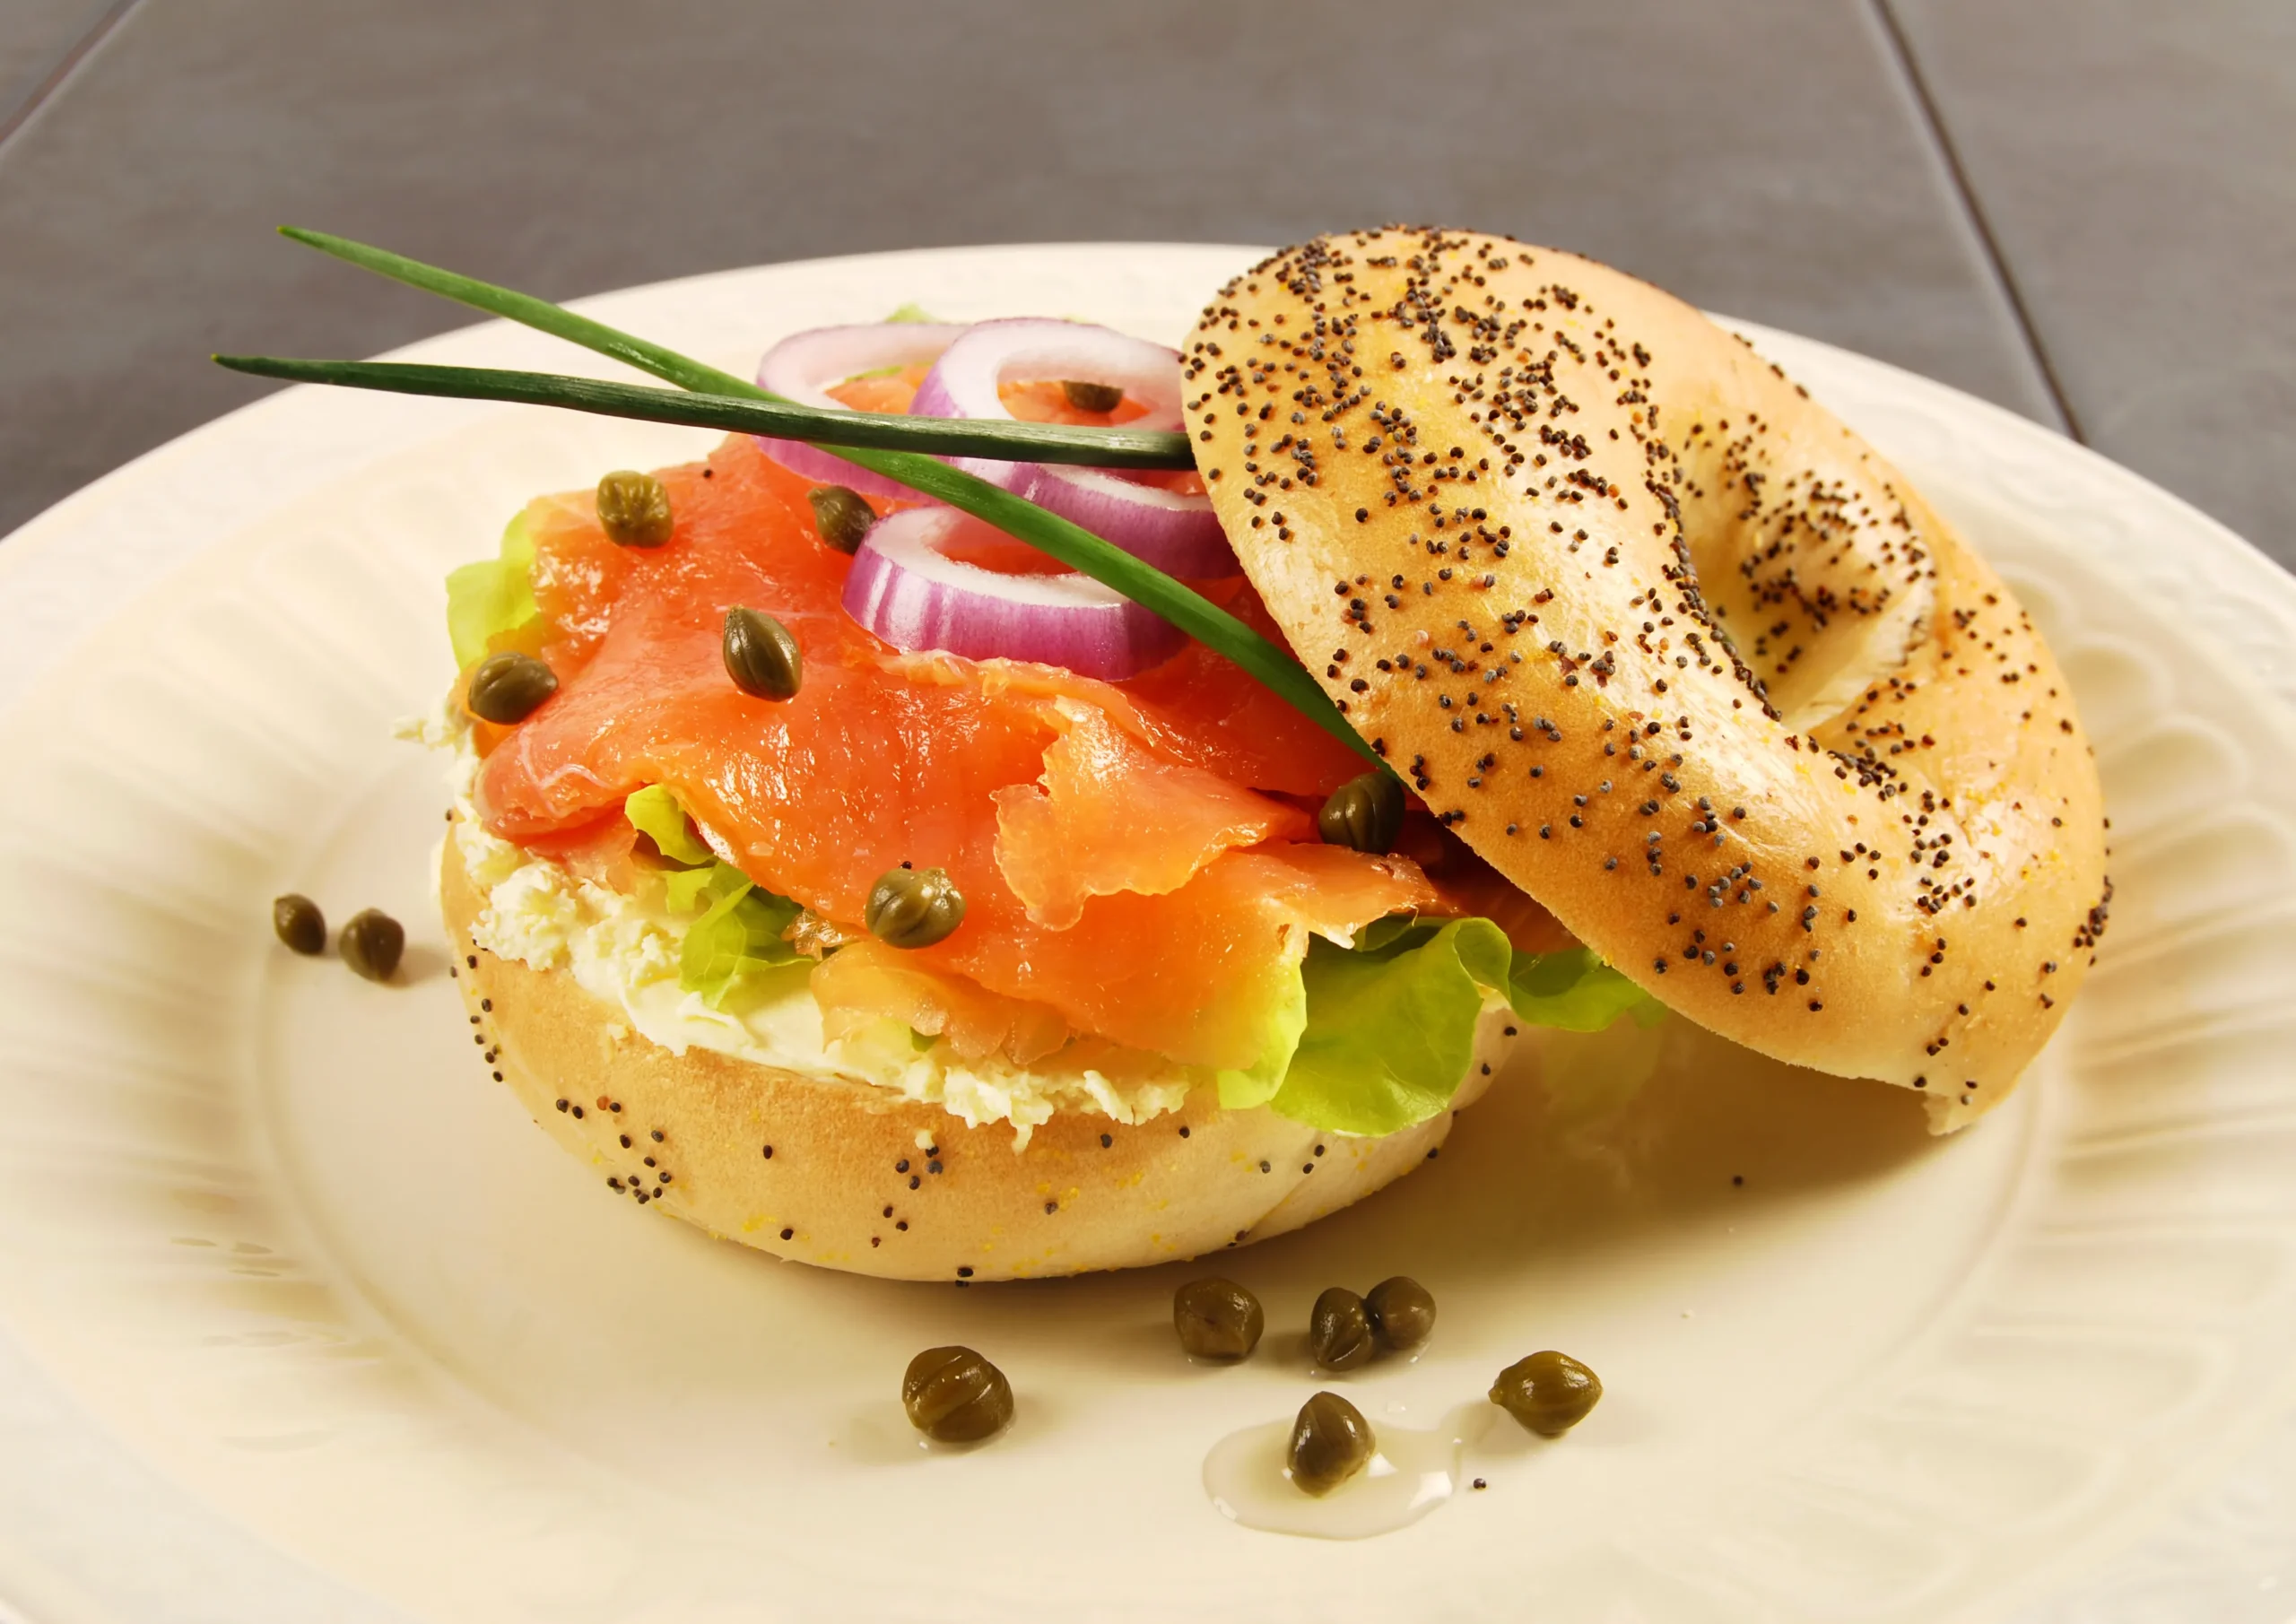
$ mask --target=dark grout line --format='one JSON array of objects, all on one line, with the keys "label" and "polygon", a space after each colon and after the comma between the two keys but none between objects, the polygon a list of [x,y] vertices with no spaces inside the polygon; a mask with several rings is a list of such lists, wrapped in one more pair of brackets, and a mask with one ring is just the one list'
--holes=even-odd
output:
[{"label": "dark grout line", "polygon": [[1870,0],[1871,6],[1924,119],[1926,130],[1941,155],[1959,199],[1979,239],[1991,273],[2008,304],[2026,347],[2068,436],[2077,442],[2087,444],[2079,420],[2047,352],[2022,292],[1984,212],[1909,44],[1893,12],[1891,0]]},{"label": "dark grout line", "polygon": [[141,0],[109,0],[91,22],[56,58],[13,93],[11,100],[0,105],[0,150],[4,148],[117,27]]}]

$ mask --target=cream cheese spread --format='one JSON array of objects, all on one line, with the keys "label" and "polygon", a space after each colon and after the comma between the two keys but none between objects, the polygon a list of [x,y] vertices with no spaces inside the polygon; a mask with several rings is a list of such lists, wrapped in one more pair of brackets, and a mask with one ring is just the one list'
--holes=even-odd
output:
[{"label": "cream cheese spread", "polygon": [[1095,1113],[1126,1125],[1177,1110],[1201,1077],[1181,1067],[1155,1081],[1116,1080],[1089,1066],[1064,1065],[1057,1054],[1024,1068],[994,1056],[965,1059],[938,1042],[922,1049],[908,1025],[890,1019],[839,1039],[828,1037],[803,963],[779,973],[783,982],[736,1011],[715,1009],[678,983],[684,921],[663,906],[591,881],[486,832],[474,813],[472,794],[480,761],[464,729],[449,720],[404,725],[401,733],[453,751],[448,777],[457,815],[449,833],[465,872],[487,899],[472,927],[475,944],[535,968],[568,972],[591,995],[621,1010],[631,1029],[674,1054],[700,1047],[815,1079],[866,1082],[913,1101],[936,1105],[973,1126],[1002,1121],[1013,1125],[1016,1150],[1024,1148],[1034,1127],[1060,1111]]}]

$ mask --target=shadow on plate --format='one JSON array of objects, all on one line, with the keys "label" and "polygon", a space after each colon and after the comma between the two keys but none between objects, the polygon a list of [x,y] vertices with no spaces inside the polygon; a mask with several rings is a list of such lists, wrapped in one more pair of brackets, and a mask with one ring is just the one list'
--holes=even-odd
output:
[{"label": "shadow on plate", "polygon": [[[1440,1155],[1384,1192],[1291,1236],[1154,1268],[971,1288],[942,1312],[983,1337],[1006,1328],[1052,1340],[1108,1375],[1185,1381],[1188,1366],[1172,1360],[1169,1298],[1178,1282],[1206,1273],[1227,1273],[1249,1284],[1270,1308],[1269,1332],[1257,1357],[1310,1372],[1303,1342],[1284,1317],[1323,1286],[1344,1280],[1361,1290],[1389,1273],[1416,1273],[1447,1294],[1503,1290],[1544,1263],[1600,1270],[1606,1257],[1648,1253],[1862,1182],[1885,1178],[1941,1151],[1916,1096],[1882,1084],[1823,1075],[1768,1060],[1676,1019],[1647,1031],[1625,1024],[1601,1035],[1552,1034],[1506,1070],[1481,1102],[1463,1112]],[[951,1289],[807,1272],[806,1291],[838,1299],[838,1314],[900,1324],[914,1318],[918,1296]]]}]

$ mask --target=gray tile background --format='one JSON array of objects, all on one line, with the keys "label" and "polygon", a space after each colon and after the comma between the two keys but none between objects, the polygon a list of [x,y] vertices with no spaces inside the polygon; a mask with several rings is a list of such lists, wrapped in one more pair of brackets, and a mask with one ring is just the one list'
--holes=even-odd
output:
[{"label": "gray tile background", "polygon": [[0,19],[0,138],[54,90],[53,79],[77,54],[76,48],[101,18],[84,0],[11,0],[7,14]]},{"label": "gray tile background", "polygon": [[1709,305],[1881,355],[2084,437],[2296,564],[2296,499],[2275,476],[2296,423],[2296,317],[2282,291],[2296,227],[2296,10],[2278,0],[1616,0],[1599,5],[1486,0],[1404,6],[1369,0],[671,0],[491,6],[454,0],[4,0],[0,32],[0,534],[97,474],[259,392],[203,362],[211,349],[363,354],[458,324],[459,314],[276,243],[267,228],[284,220],[324,226],[560,297],[735,264],[922,244],[1093,239],[1272,240],[1391,218],[1436,219],[1581,248]]}]

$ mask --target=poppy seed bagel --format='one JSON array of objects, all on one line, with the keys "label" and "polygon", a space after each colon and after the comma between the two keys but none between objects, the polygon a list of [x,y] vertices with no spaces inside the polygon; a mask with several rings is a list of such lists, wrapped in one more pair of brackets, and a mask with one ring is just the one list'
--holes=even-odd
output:
[{"label": "poppy seed bagel", "polygon": [[1222,289],[1185,347],[1186,418],[1210,494],[1249,577],[1297,651],[1358,729],[1455,833],[1647,991],[1716,1033],[1784,1061],[1922,1090],[1939,1132],[1997,1106],[2057,1026],[2092,960],[2109,898],[2099,779],[2066,680],[2017,599],[1894,468],[1744,342],[1650,285],[1577,256],[1469,233],[1398,228],[1318,239],[1278,254]]},{"label": "poppy seed bagel", "polygon": [[1501,1009],[1485,1015],[1452,1108],[1392,1136],[1362,1139],[1315,1129],[1265,1108],[1222,1111],[1213,1089],[1196,1089],[1182,1109],[1135,1125],[1066,1110],[1039,1125],[1020,1152],[1010,1123],[970,1126],[960,1116],[861,1081],[822,1081],[696,1046],[677,1054],[646,1038],[563,969],[539,969],[479,947],[472,932],[489,903],[451,838],[442,845],[439,894],[460,988],[491,1066],[534,1118],[615,1193],[725,1238],[793,1260],[891,1279],[988,1281],[1154,1264],[1285,1234],[1369,1194],[1422,1164],[1447,1138],[1456,1114],[1479,1096],[1514,1040],[1517,1023]]}]

